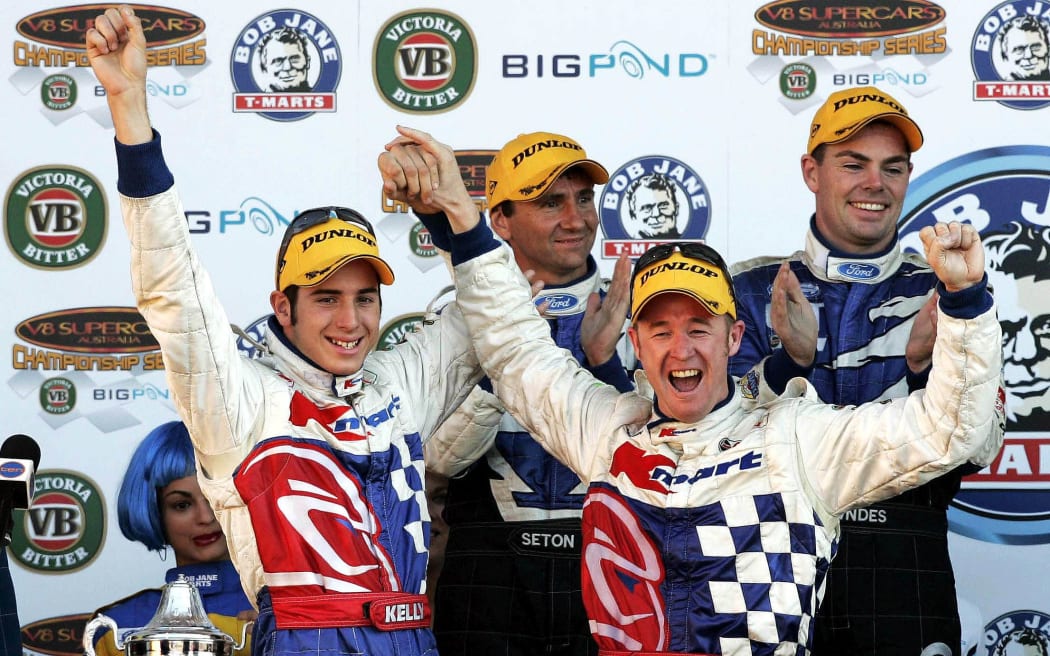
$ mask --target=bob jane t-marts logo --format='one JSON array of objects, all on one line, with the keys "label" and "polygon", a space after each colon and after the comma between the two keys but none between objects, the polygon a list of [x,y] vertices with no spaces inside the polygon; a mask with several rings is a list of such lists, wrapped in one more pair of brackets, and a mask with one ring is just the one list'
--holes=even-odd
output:
[{"label": "bob jane t-marts logo", "polygon": [[710,200],[706,186],[700,176],[686,164],[672,157],[653,155],[629,161],[611,175],[601,194],[599,216],[604,237],[602,249],[604,259],[613,259],[626,252],[633,257],[639,256],[651,246],[669,241],[688,240],[702,240],[706,235],[710,222]]},{"label": "bob jane t-marts logo", "polygon": [[1050,544],[1050,299],[1050,272],[1046,255],[1050,250],[1050,147],[1039,145],[1014,145],[969,152],[937,166],[911,182],[899,226],[902,244],[908,251],[923,252],[917,232],[937,221],[958,221],[972,223],[982,235],[989,286],[994,290],[1002,332],[1003,370],[1007,435],[1001,453],[989,467],[963,480],[962,488],[952,501],[948,514],[950,530],[968,537],[1000,544]]},{"label": "bob jane t-marts logo", "polygon": [[1038,109],[1050,105],[1050,2],[1043,0],[1021,0],[1001,3],[986,14],[977,26],[971,48],[971,60],[975,77],[973,99],[979,101],[996,101],[1005,106],[1015,109]]},{"label": "bob jane t-marts logo", "polygon": [[87,171],[70,166],[50,165],[25,171],[10,185],[5,200],[5,235],[11,251],[28,266],[44,269],[69,269],[85,264],[97,255],[105,240],[107,228],[107,203],[102,187]]},{"label": "bob jane t-marts logo", "polygon": [[76,571],[88,565],[100,552],[106,533],[106,512],[103,498],[96,483],[80,473],[66,470],[43,470],[37,474],[34,486],[34,495],[30,510],[14,512],[10,552],[15,561],[28,569],[43,573],[62,573]]},{"label": "bob jane t-marts logo", "polygon": [[1050,654],[1050,615],[1044,612],[1028,609],[1014,611],[1001,615],[985,625],[983,639],[984,653],[990,656],[997,656],[1037,654]]},{"label": "bob jane t-marts logo", "polygon": [[946,28],[929,29],[946,19],[946,11],[929,0],[777,0],[760,7],[755,13],[755,20],[766,29],[754,29],[752,35],[752,50],[754,55],[805,56],[861,55],[865,56],[910,54],[914,55],[941,54],[947,51]]},{"label": "bob jane t-marts logo", "polygon": [[231,73],[235,88],[233,112],[253,112],[275,121],[293,121],[303,119],[317,112],[336,112],[336,91],[341,75],[341,56],[338,43],[330,29],[317,18],[301,10],[281,9],[258,16],[238,35],[231,57]]},{"label": "bob jane t-marts logo", "polygon": [[96,371],[128,370],[137,367],[147,370],[160,370],[164,368],[158,344],[140,313],[133,307],[88,307],[49,312],[26,319],[17,325],[14,332],[24,341],[43,348],[34,348],[14,343],[12,367],[16,370],[57,370]]},{"label": "bob jane t-marts logo", "polygon": [[[106,5],[88,4],[47,9],[27,16],[17,22],[15,30],[29,41],[15,40],[13,49],[15,66],[28,67],[67,67],[71,65],[82,67],[90,66],[84,46],[85,33],[93,24],[95,18],[106,9]],[[147,47],[146,57],[148,66],[174,65],[179,66],[203,66],[206,61],[206,38],[194,39],[205,31],[205,22],[200,17],[181,10],[151,5],[132,4],[135,13],[142,21]]]},{"label": "bob jane t-marts logo", "polygon": [[398,14],[388,21],[377,34],[373,51],[374,81],[379,94],[390,105],[398,110],[411,113],[437,113],[447,111],[464,101],[470,95],[476,78],[477,64],[476,40],[471,30],[461,18],[449,12],[431,9],[418,9]]},{"label": "bob jane t-marts logo", "polygon": [[265,331],[268,320],[271,315],[264,315],[249,324],[238,332],[237,330],[233,331],[237,334],[236,343],[238,350],[244,357],[251,359],[258,359],[266,355],[266,350],[264,347],[266,337]]}]

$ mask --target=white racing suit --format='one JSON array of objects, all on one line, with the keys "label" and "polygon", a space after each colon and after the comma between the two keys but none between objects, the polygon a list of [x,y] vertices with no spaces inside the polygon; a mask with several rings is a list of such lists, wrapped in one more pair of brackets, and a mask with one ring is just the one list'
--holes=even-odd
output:
[{"label": "white racing suit", "polygon": [[[637,393],[622,394],[597,381],[551,341],[546,323],[535,314],[526,285],[505,247],[486,252],[473,243],[474,250],[455,253],[458,301],[469,324],[480,359],[508,411],[588,486],[583,515],[584,599],[592,631],[604,653],[627,650],[731,655],[806,654],[812,637],[812,623],[839,535],[838,519],[844,512],[916,487],[966,462],[989,463],[1000,448],[1001,432],[993,430],[1000,364],[1000,329],[984,284],[956,294],[942,293],[934,366],[926,390],[889,402],[852,407],[826,406],[805,379],[793,379],[780,399],[758,406],[758,376],[746,376],[714,410],[696,424],[677,423],[650,413],[650,402]],[[638,390],[649,389],[642,375]]]},{"label": "white racing suit", "polygon": [[[139,309],[162,348],[169,387],[196,447],[201,486],[223,528],[243,586],[261,611],[253,636],[253,653],[261,655],[337,653],[414,655],[436,654],[424,592],[430,530],[424,487],[423,442],[482,377],[460,313],[454,305],[394,349],[370,354],[358,374],[338,378],[316,367],[287,342],[272,317],[266,332],[267,355],[256,361],[240,356],[227,318],[191,245],[185,215],[160,151],[159,134],[148,145],[117,148],[122,209],[130,241],[133,287]],[[468,448],[458,458],[479,457]]]}]

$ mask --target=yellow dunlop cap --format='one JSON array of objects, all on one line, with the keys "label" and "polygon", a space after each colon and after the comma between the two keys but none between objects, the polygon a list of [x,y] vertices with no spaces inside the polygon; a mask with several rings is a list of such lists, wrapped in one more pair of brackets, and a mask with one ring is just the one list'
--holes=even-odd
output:
[{"label": "yellow dunlop cap", "polygon": [[545,132],[537,132],[521,135],[509,142],[498,152],[486,170],[486,192],[489,208],[493,208],[505,201],[529,201],[538,198],[553,184],[564,171],[573,166],[581,166],[594,184],[603,184],[609,180],[608,172],[601,164],[588,158],[585,151],[576,141],[561,135]]},{"label": "yellow dunlop cap", "polygon": [[346,263],[363,258],[374,268],[381,284],[391,285],[395,277],[388,264],[380,258],[375,236],[361,226],[334,217],[292,235],[284,252],[278,255],[276,283],[278,290],[283,291],[291,285],[308,287],[319,284]]},{"label": "yellow dunlop cap", "polygon": [[911,152],[917,151],[923,144],[923,136],[919,127],[897,100],[875,87],[868,86],[848,89],[833,93],[817,111],[812,121],[807,149],[810,154],[822,144],[835,144],[846,140],[871,122],[881,120],[889,122],[901,131]]},{"label": "yellow dunlop cap", "polygon": [[676,250],[669,257],[658,260],[636,273],[632,281],[631,314],[632,322],[636,321],[646,304],[659,295],[672,292],[687,294],[696,300],[714,315],[727,314],[736,320],[736,311],[734,298],[727,272],[715,264],[684,255]]}]

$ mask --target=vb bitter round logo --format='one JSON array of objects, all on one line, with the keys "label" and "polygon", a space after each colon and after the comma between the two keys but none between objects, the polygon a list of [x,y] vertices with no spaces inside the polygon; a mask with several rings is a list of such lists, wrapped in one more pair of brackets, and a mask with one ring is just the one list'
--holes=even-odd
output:
[{"label": "vb bitter round logo", "polygon": [[439,251],[434,245],[430,234],[426,227],[421,223],[417,223],[409,232],[409,249],[416,256],[424,258],[432,258],[439,256]]},{"label": "vb bitter round logo", "polygon": [[75,80],[69,75],[61,73],[50,75],[44,79],[41,85],[41,100],[46,108],[56,111],[63,111],[73,107],[77,99],[77,86]]},{"label": "vb bitter round logo", "polygon": [[789,64],[782,69],[780,75],[780,85],[781,91],[784,96],[793,100],[802,100],[810,97],[816,89],[817,78],[816,71],[806,63],[800,62]]},{"label": "vb bitter round logo", "polygon": [[420,313],[412,313],[399,316],[394,318],[383,327],[377,345],[377,350],[388,350],[392,348],[403,341],[408,334],[417,331],[423,325],[424,315]]},{"label": "vb bitter round logo", "polygon": [[50,414],[61,415],[70,413],[76,406],[76,388],[73,382],[66,378],[60,377],[47,379],[41,386],[39,396],[39,401],[43,410]]},{"label": "vb bitter round logo", "polygon": [[102,187],[92,175],[81,169],[69,166],[52,165],[35,168],[24,172],[11,185],[6,196],[4,224],[6,239],[12,252],[28,266],[44,269],[67,269],[82,266],[97,255],[105,240],[107,228],[107,205]]},{"label": "vb bitter round logo", "polygon": [[106,512],[103,498],[96,483],[80,473],[66,470],[42,470],[36,475],[34,499],[29,510],[15,512],[10,549],[10,553],[14,560],[30,570],[43,573],[64,573],[78,570],[86,566],[98,556],[105,538],[106,530]]},{"label": "vb bitter round logo", "polygon": [[331,30],[318,18],[301,10],[281,9],[269,12],[256,18],[238,34],[231,57],[231,71],[234,87],[234,112],[253,112],[275,121],[291,121],[303,119],[317,112],[336,112],[336,90],[341,74],[341,56],[339,46]]},{"label": "vb bitter round logo", "polygon": [[471,92],[475,81],[477,68],[477,51],[475,38],[469,27],[461,18],[449,12],[427,9],[404,12],[390,19],[377,34],[373,56],[374,78],[377,89],[385,101],[397,110],[413,113],[436,113],[450,110],[465,100]]}]

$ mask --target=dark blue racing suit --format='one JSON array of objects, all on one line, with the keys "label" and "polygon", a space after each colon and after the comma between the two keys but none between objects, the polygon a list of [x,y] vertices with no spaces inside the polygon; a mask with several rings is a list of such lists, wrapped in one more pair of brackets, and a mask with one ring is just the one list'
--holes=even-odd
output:
[{"label": "dark blue racing suit", "polygon": [[[581,596],[581,516],[585,490],[577,476],[545,451],[508,413],[502,416],[494,447],[462,476],[450,479],[444,516],[450,528],[444,566],[437,586],[435,631],[441,656],[486,654],[515,655],[547,654],[580,655],[598,652],[589,630]],[[580,342],[581,325],[589,294],[603,289],[594,260],[589,258],[587,275],[563,286],[547,286],[537,301],[548,300],[547,314],[553,340],[584,364],[585,358]],[[622,391],[633,389],[619,357],[615,355],[608,363],[590,369],[595,376]]]},{"label": "dark blue racing suit", "polygon": [[[911,375],[904,357],[914,318],[936,286],[936,277],[920,254],[902,253],[896,239],[884,253],[860,257],[834,251],[824,242],[812,219],[804,250],[790,256],[791,266],[818,317],[818,343],[813,370],[807,373],[790,360],[772,329],[769,312],[772,283],[784,258],[760,257],[733,266],[739,317],[746,325],[741,348],[730,364],[731,374],[740,377],[766,356],[765,377],[778,392],[792,375],[806,375],[824,402],[845,405],[901,397],[925,385],[925,375]],[[954,578],[947,543],[947,506],[959,487],[965,466],[927,484],[870,507],[852,510],[842,517],[842,539],[830,572],[828,587],[815,624],[814,655],[918,654],[927,646],[942,641],[958,656],[960,648],[960,631]]]}]

